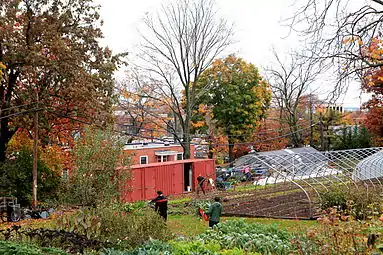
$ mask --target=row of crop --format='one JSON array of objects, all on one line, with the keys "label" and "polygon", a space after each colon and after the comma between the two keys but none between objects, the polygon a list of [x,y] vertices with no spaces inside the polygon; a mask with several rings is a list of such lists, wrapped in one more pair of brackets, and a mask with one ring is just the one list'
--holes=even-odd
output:
[{"label": "row of crop", "polygon": [[0,254],[5,255],[67,255],[67,253],[58,249],[46,247],[40,247],[36,245],[30,244],[25,244],[13,242],[4,241],[0,241]]},{"label": "row of crop", "polygon": [[[146,215],[146,211],[141,211],[139,215],[131,214],[127,215],[112,213],[108,216],[102,213],[91,210],[87,210],[65,217],[56,222],[60,231],[50,230],[22,230],[22,228],[13,228],[14,232],[2,231],[8,241],[15,240],[34,243],[44,246],[54,246],[68,252],[97,254],[114,255],[167,254],[200,254],[213,255],[224,254],[229,255],[252,254],[288,254],[296,250],[289,239],[293,238],[289,233],[274,226],[253,223],[249,224],[241,220],[233,220],[220,223],[218,228],[207,229],[204,233],[190,239],[174,240],[161,220],[157,220],[154,214]],[[78,247],[89,247],[86,249],[78,249]],[[146,224],[143,220],[151,223]],[[157,226],[152,224],[158,222]]]},{"label": "row of crop", "polygon": [[174,240],[167,242],[152,240],[141,246],[133,250],[127,251],[120,251],[111,249],[103,251],[102,255],[152,255],[156,254],[177,255],[191,255],[195,254],[216,255],[240,255],[248,254],[252,255],[259,254],[266,254],[287,255],[296,252],[298,248],[291,242],[295,237],[283,230],[278,229],[275,225],[266,225],[254,223],[249,224],[242,220],[232,220],[221,223],[213,229],[208,229],[202,234],[188,240]]}]

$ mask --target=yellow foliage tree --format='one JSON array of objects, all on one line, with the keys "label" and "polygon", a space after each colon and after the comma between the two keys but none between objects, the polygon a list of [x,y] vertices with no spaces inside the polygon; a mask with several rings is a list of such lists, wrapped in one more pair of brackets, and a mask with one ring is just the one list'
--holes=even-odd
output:
[{"label": "yellow foliage tree", "polygon": [[[53,145],[43,146],[39,145],[38,149],[39,151],[39,156],[42,161],[49,167],[49,169],[57,174],[61,175],[63,166],[68,159],[66,154],[63,150],[63,148],[57,145]],[[9,142],[7,149],[7,154],[11,155],[17,152],[19,152],[24,148],[28,148],[31,152],[33,148],[33,140],[29,132],[25,129],[19,129]]]}]

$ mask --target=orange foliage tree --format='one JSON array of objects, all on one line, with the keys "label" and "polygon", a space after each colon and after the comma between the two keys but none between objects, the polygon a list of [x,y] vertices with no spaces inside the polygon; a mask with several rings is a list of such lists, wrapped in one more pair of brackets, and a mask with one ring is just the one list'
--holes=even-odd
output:
[{"label": "orange foliage tree", "polygon": [[368,110],[366,117],[363,122],[370,132],[376,136],[375,143],[376,146],[380,146],[383,145],[383,65],[383,58],[381,57],[383,54],[383,45],[382,47],[383,40],[379,38],[374,38],[370,44],[363,46],[362,54],[371,62],[376,64],[376,67],[372,67],[365,71],[362,86],[363,89],[368,92],[373,94],[372,99],[367,102],[363,107]]},{"label": "orange foliage tree", "polygon": [[282,123],[278,116],[278,109],[272,107],[267,113],[268,117],[263,120],[253,135],[254,147],[253,145],[254,150],[259,151],[267,151],[284,149],[288,145],[289,141],[288,137],[280,137],[284,134],[283,130],[287,130],[288,126]]},{"label": "orange foliage tree", "polygon": [[125,131],[129,138],[127,142],[131,142],[136,138],[143,140],[162,137],[168,135],[169,131],[169,127],[172,127],[171,122],[173,121],[171,108],[166,102],[165,98],[161,97],[161,93],[158,93],[158,88],[154,85],[152,80],[146,76],[141,74],[136,70],[132,70],[128,75],[125,81],[120,84],[119,89],[121,97],[120,98],[120,102],[116,110],[121,113],[117,115],[116,124],[122,128]]},{"label": "orange foliage tree", "polygon": [[[63,167],[68,167],[69,161],[69,155],[65,148],[61,146],[55,144],[49,145],[42,145],[41,142],[38,148],[40,159],[48,166],[50,170],[56,174],[61,175]],[[10,141],[8,145],[7,152],[11,157],[14,156],[18,153],[24,148],[26,148],[31,152],[33,148],[33,139],[31,134],[26,129],[20,128],[15,134]]]},{"label": "orange foliage tree", "polygon": [[[103,124],[110,119],[110,110],[113,103],[113,95],[114,83],[112,75],[120,61],[120,56],[113,56],[110,50],[99,45],[99,40],[102,36],[99,9],[91,0],[75,0],[68,3],[64,1],[50,1],[38,0],[32,1],[4,0],[0,3],[1,14],[0,19],[0,60],[1,64],[0,95],[1,99],[0,110],[0,161],[4,161],[6,157],[6,148],[10,139],[21,126],[32,131],[33,123],[30,113],[39,112],[39,117],[41,137],[49,137],[44,143],[50,144],[60,140],[67,140],[69,136],[78,126],[77,121],[93,121],[99,124]],[[55,133],[50,137],[46,134]]]}]

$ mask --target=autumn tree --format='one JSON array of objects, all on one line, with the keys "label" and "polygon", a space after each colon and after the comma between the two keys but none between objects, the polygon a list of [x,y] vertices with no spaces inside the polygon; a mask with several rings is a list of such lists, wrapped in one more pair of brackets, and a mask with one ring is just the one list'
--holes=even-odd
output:
[{"label": "autumn tree", "polygon": [[110,128],[102,130],[97,127],[90,126],[84,129],[83,136],[76,140],[75,146],[73,150],[74,162],[74,167],[72,173],[67,181],[67,187],[66,192],[61,193],[63,201],[72,204],[80,204],[85,206],[108,205],[114,202],[122,200],[121,187],[125,186],[130,176],[130,170],[125,167],[129,165],[130,159],[123,150],[123,144],[119,138]]},{"label": "autumn tree", "polygon": [[[347,88],[348,81],[362,78],[364,71],[374,67],[383,66],[382,55],[376,54],[369,56],[363,53],[365,46],[369,47],[374,44],[375,38],[380,36],[383,22],[383,1],[379,0],[356,1],[340,0],[327,1],[315,0],[307,0],[303,1],[297,1],[294,6],[295,13],[288,22],[291,26],[292,30],[297,31],[301,39],[309,49],[314,51],[313,57],[315,61],[320,62],[326,67],[328,72],[332,70],[337,80],[334,85],[334,99],[345,92]],[[315,49],[311,46],[315,44]]]},{"label": "autumn tree", "polygon": [[375,137],[375,145],[379,146],[383,144],[383,64],[382,66],[383,60],[379,58],[383,53],[383,49],[382,44],[383,40],[378,38],[374,38],[373,42],[369,45],[365,45],[363,49],[363,53],[368,57],[373,58],[370,60],[374,62],[376,66],[370,68],[366,70],[363,74],[362,89],[367,92],[372,94],[372,98],[364,104],[364,108],[367,109],[366,119],[362,122],[367,128]]},{"label": "autumn tree", "polygon": [[198,87],[202,89],[208,87],[210,93],[205,93],[201,100],[207,105],[211,107],[213,118],[217,127],[221,128],[224,134],[228,137],[229,149],[229,158],[233,161],[233,150],[235,142],[245,141],[252,136],[261,119],[265,117],[265,112],[269,105],[271,98],[271,92],[268,84],[259,73],[258,69],[252,64],[247,62],[240,58],[231,55],[223,59],[218,59],[213,62],[212,66],[203,73],[199,80]]},{"label": "autumn tree", "polygon": [[[109,119],[109,113],[113,98],[113,80],[112,76],[120,57],[112,55],[110,50],[99,45],[99,41],[102,37],[99,9],[91,0],[57,1],[49,0],[5,0],[0,2],[0,62],[5,66],[0,83],[0,94],[2,98],[0,108],[0,161],[4,161],[6,157],[5,152],[9,141],[19,127],[24,127],[31,131],[33,126],[29,113],[39,112],[39,119],[43,134],[52,134],[52,130],[56,132],[46,143],[56,142],[62,134],[66,135],[72,131],[70,125],[73,120],[87,121],[102,124]],[[63,123],[65,128],[60,128]]]},{"label": "autumn tree", "polygon": [[290,128],[284,123],[280,119],[280,113],[278,108],[270,106],[266,113],[268,118],[264,118],[260,123],[253,134],[252,141],[253,139],[253,149],[256,151],[268,151],[285,149],[288,145],[289,141],[289,136],[284,136]]},{"label": "autumn tree", "polygon": [[138,70],[132,69],[127,74],[124,80],[119,83],[118,89],[121,95],[119,104],[117,109],[119,113],[116,119],[116,124],[122,128],[126,133],[128,138],[127,142],[131,142],[136,138],[147,139],[151,138],[152,139],[167,135],[167,128],[169,121],[173,118],[169,117],[172,113],[169,107],[163,102],[161,102],[161,93],[157,93],[157,86],[154,84],[141,73]]},{"label": "autumn tree", "polygon": [[[184,159],[190,158],[190,133],[193,110],[199,96],[196,87],[202,73],[210,66],[211,62],[231,44],[232,29],[225,19],[218,16],[213,0],[181,0],[162,7],[161,11],[155,14],[146,16],[145,20],[146,30],[142,31],[143,37],[142,54],[143,68],[148,73],[154,84],[158,85],[161,101],[168,105],[177,118],[183,134],[174,134],[184,149]],[[182,95],[185,95],[183,104],[181,101]],[[200,94],[205,93],[200,90]]]},{"label": "autumn tree", "polygon": [[368,108],[368,113],[367,111],[366,117],[363,123],[366,127],[371,133],[374,136],[373,143],[376,146],[382,146],[383,144],[383,106],[373,106],[375,107]]},{"label": "autumn tree", "polygon": [[[70,160],[65,150],[60,146],[56,144],[52,144],[46,145],[42,143],[38,146],[39,155],[39,159],[44,162],[44,163],[53,174],[59,176],[62,174],[62,171],[68,161]],[[8,144],[7,149],[7,155],[11,158],[16,158],[22,150],[33,151],[33,138],[30,131],[23,128],[19,128],[12,138]]]}]

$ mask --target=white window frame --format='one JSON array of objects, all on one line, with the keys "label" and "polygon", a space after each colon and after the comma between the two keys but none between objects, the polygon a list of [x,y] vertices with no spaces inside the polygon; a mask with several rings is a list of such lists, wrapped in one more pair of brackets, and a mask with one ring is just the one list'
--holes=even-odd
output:
[{"label": "white window frame", "polygon": [[[175,160],[183,160],[183,153],[177,153],[175,156]],[[178,155],[181,155],[181,159],[178,159]]]},{"label": "white window frame", "polygon": [[[158,163],[167,162],[169,161],[169,155],[157,155],[157,161]],[[163,159],[167,158],[166,159],[166,160]]]},{"label": "white window frame", "polygon": [[140,156],[140,161],[140,165],[143,165],[142,160],[141,159],[144,158],[146,159],[146,163],[143,164],[149,164],[148,163],[148,156],[146,155],[144,156]]}]

